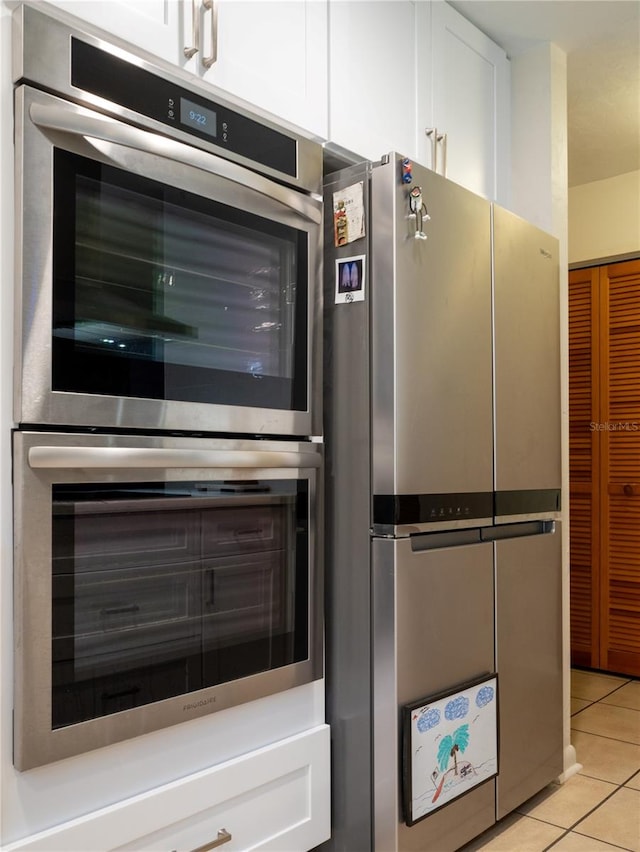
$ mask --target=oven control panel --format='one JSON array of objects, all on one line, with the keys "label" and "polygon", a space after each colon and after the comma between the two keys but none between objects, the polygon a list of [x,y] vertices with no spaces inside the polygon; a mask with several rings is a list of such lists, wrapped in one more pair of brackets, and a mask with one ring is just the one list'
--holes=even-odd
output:
[{"label": "oven control panel", "polygon": [[78,39],[71,38],[71,82],[74,87],[105,99],[147,117],[202,139],[292,177],[297,177],[297,140],[286,135],[211,100],[202,97],[141,67]]}]

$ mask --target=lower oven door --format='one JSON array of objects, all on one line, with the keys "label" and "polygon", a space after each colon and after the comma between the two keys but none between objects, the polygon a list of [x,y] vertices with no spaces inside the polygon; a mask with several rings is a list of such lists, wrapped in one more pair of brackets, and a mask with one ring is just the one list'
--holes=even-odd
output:
[{"label": "lower oven door", "polygon": [[303,684],[322,676],[322,607],[318,523],[321,446],[313,443],[187,438],[153,438],[20,432],[14,433],[16,670],[15,765],[25,769]]}]

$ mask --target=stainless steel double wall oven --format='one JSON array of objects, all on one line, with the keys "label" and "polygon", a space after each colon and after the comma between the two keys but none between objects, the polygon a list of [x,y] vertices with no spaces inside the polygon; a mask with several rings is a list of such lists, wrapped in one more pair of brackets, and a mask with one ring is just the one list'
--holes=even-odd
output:
[{"label": "stainless steel double wall oven", "polygon": [[319,511],[322,463],[319,344],[321,236],[321,147],[315,143],[245,111],[177,69],[147,57],[65,15],[23,5],[14,14],[17,264],[14,464],[16,641],[15,764],[24,769],[311,681],[322,675]]}]

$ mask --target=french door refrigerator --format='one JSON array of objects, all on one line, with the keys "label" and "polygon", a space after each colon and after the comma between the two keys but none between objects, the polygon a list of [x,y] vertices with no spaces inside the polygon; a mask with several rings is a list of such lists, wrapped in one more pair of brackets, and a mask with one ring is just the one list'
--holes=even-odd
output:
[{"label": "french door refrigerator", "polygon": [[558,261],[555,239],[425,168],[392,153],[379,163],[363,163],[329,174],[325,180],[325,416],[327,507],[327,705],[333,740],[333,830],[329,848],[340,850],[456,850],[552,780],[562,771],[561,592],[559,514],[560,505]]}]

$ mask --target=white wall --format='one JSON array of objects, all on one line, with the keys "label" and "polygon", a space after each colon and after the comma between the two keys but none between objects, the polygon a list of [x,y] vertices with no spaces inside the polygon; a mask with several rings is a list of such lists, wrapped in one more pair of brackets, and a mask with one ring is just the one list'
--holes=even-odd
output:
[{"label": "white wall", "polygon": [[512,173],[512,211],[559,238],[561,351],[562,473],[563,514],[562,532],[563,558],[564,758],[563,781],[579,770],[575,750],[571,744],[570,713],[570,617],[569,594],[569,517],[568,506],[569,484],[568,457],[568,223],[567,114],[566,81],[566,54],[554,44],[539,44],[521,55],[511,57]]},{"label": "white wall", "polygon": [[640,170],[610,178],[573,187],[569,191],[569,263],[602,259],[623,254],[640,252]]}]

